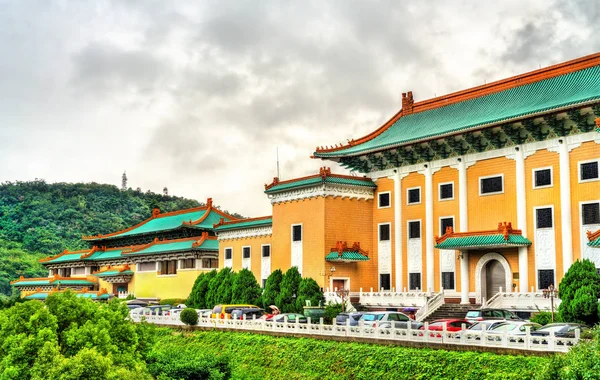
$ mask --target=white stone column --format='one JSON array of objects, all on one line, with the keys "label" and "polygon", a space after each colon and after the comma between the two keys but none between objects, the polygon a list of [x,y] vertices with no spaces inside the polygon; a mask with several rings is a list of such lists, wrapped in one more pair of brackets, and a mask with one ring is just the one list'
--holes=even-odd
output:
[{"label": "white stone column", "polygon": [[[523,237],[527,237],[526,192],[525,167],[523,147],[515,147],[516,175],[516,192],[517,214],[517,228],[521,229]],[[527,247],[521,247],[518,249],[519,273],[520,292],[528,292],[528,251]]]},{"label": "white stone column", "polygon": [[460,262],[461,268],[461,304],[470,304],[469,295],[469,256],[468,251],[460,251],[460,255],[462,258]]},{"label": "white stone column", "polygon": [[571,205],[570,172],[569,155],[569,151],[566,138],[560,139],[558,150],[559,150],[560,190],[561,223],[562,237],[563,270],[565,274],[573,262],[572,234]]},{"label": "white stone column", "polygon": [[425,228],[426,250],[426,262],[427,284],[427,291],[434,291],[434,229],[433,204],[433,175],[430,163],[424,171],[425,177],[425,209],[426,215]]},{"label": "white stone column", "polygon": [[460,228],[459,232],[464,232],[468,231],[468,216],[467,193],[467,166],[464,158],[459,158],[458,166],[459,178],[459,228]]},{"label": "white stone column", "polygon": [[394,180],[394,247],[395,269],[395,287],[397,292],[402,291],[403,274],[402,257],[402,215],[401,211],[402,199],[402,188],[401,183],[402,177],[400,173],[396,173],[393,178]]}]

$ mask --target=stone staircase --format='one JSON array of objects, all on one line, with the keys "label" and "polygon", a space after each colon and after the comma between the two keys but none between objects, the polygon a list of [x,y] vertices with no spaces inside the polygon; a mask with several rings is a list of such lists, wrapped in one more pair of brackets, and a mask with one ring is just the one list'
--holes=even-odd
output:
[{"label": "stone staircase", "polygon": [[468,310],[477,309],[481,308],[481,304],[474,304],[464,305],[453,303],[445,303],[429,316],[425,320],[424,322],[432,322],[433,320],[442,319],[456,318],[460,319],[464,318]]}]

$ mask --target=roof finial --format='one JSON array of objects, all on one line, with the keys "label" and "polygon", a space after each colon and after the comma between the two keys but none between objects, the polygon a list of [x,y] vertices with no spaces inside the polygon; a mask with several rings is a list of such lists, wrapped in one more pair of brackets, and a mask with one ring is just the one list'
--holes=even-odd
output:
[{"label": "roof finial", "polygon": [[157,217],[160,213],[160,209],[157,207],[155,207],[152,212],[152,216],[153,218]]},{"label": "roof finial", "polygon": [[404,115],[412,114],[413,112],[413,107],[414,101],[412,91],[407,92],[409,93],[402,93],[402,111]]},{"label": "roof finial", "polygon": [[207,206],[208,208],[212,208],[212,204],[213,204],[212,198],[208,198],[207,201]]}]

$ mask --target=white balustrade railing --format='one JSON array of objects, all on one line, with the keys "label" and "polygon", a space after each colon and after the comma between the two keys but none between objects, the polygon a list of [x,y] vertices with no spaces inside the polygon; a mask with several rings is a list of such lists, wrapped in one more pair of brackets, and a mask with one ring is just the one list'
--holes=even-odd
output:
[{"label": "white balustrade railing", "polygon": [[551,302],[551,298],[545,298],[543,292],[504,292],[502,287],[499,292],[487,301],[485,307],[490,308],[499,308],[520,311],[529,311],[533,312],[540,311],[551,311],[551,304],[553,303],[555,312],[562,301],[556,297]]},{"label": "white balustrade railing", "polygon": [[[223,329],[262,332],[268,331],[286,334],[302,334],[307,335],[351,337],[401,341],[419,342],[469,346],[476,347],[490,347],[536,351],[565,352],[579,341],[580,333],[576,329],[574,338],[556,337],[553,332],[546,336],[537,336],[531,333],[528,326],[524,335],[514,335],[507,331],[473,331],[466,329],[466,325],[462,325],[462,330],[458,331],[436,330],[429,330],[429,324],[425,323],[422,329],[411,329],[409,323],[408,328],[383,327],[379,327],[379,320],[373,325],[365,325],[362,320],[360,326],[350,326],[348,319],[346,326],[324,324],[322,318],[316,323],[308,318],[308,323],[290,322],[272,322],[261,319],[247,319],[243,320],[200,318],[196,326]],[[159,325],[184,326],[178,316],[146,315],[141,316],[135,315],[130,318],[135,322],[144,321]]]},{"label": "white balustrade railing", "polygon": [[369,307],[415,307],[420,308],[426,305],[432,294],[431,292],[424,292],[420,290],[397,292],[393,289],[391,291],[385,290],[375,291],[371,288],[369,292],[364,292],[362,288],[361,288],[359,293],[361,305]]},{"label": "white balustrade railing", "polygon": [[120,299],[126,299],[129,295],[130,294],[126,291],[119,291],[117,297]]},{"label": "white balustrade railing", "polygon": [[423,307],[419,308],[414,318],[418,321],[423,321],[444,304],[444,294],[443,289],[438,293],[432,293],[431,297],[427,301],[427,302]]}]

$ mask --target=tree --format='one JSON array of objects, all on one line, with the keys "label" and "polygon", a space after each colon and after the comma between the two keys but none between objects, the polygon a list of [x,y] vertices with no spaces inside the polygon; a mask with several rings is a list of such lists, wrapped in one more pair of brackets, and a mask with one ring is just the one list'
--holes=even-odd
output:
[{"label": "tree", "polygon": [[207,273],[203,273],[198,276],[191,291],[186,303],[188,307],[199,309],[211,308],[213,305],[208,304],[206,297],[208,292],[210,282],[217,274],[217,270],[213,270]]},{"label": "tree", "polygon": [[298,288],[296,303],[296,309],[298,312],[302,312],[307,300],[310,300],[311,306],[318,306],[320,301],[323,299],[323,293],[319,285],[314,279],[310,278],[302,278]]},{"label": "tree", "polygon": [[227,267],[228,270],[224,276],[222,281],[219,286],[217,292],[217,304],[228,304],[232,303],[232,296],[233,284],[237,275]]},{"label": "tree", "polygon": [[287,270],[283,277],[280,293],[278,297],[276,303],[282,312],[287,313],[292,313],[299,312],[296,307],[296,299],[298,292],[299,285],[302,279],[297,267],[292,267]]},{"label": "tree", "polygon": [[218,304],[222,304],[231,303],[231,294],[233,282],[235,274],[231,270],[231,268],[222,268],[209,282],[206,297],[207,307],[213,307]]},{"label": "tree", "polygon": [[232,298],[231,302],[234,304],[249,304],[253,305],[257,304],[261,295],[261,288],[252,272],[247,269],[243,269],[237,273],[234,280],[232,288]]},{"label": "tree", "polygon": [[600,294],[600,275],[598,274],[594,264],[588,258],[581,261],[577,260],[569,269],[561,281],[559,288],[559,296],[561,300],[559,311],[562,320],[566,322],[578,322],[592,325],[598,323],[598,303],[597,299]]},{"label": "tree", "polygon": [[270,274],[266,281],[263,293],[261,298],[261,302],[264,309],[266,309],[271,305],[276,305],[277,297],[280,292],[281,283],[283,279],[283,274],[281,270],[277,269]]}]

